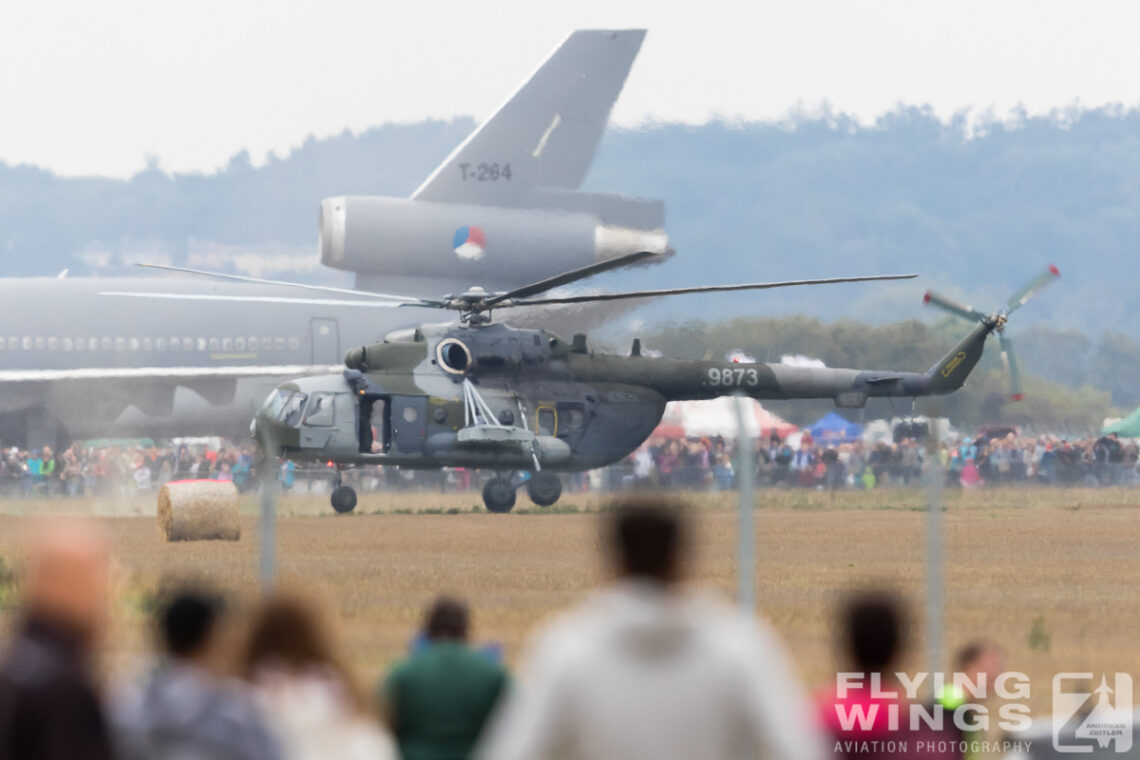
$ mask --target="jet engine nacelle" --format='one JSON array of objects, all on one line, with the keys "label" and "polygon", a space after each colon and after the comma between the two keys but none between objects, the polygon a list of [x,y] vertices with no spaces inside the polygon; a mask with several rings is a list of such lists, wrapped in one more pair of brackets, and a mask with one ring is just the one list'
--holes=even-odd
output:
[{"label": "jet engine nacelle", "polygon": [[[374,196],[346,196],[323,199],[320,209],[320,252],[322,264],[368,276],[438,277],[441,272],[452,274],[456,280],[473,284],[487,282],[524,284],[550,275],[553,261],[559,270],[574,269],[634,251],[666,252],[667,239],[662,229],[643,229],[612,223],[594,209],[554,210],[547,208],[516,208],[430,202]],[[640,216],[652,218],[659,203],[625,200],[626,208],[654,207]],[[382,290],[382,279],[374,289]]]}]

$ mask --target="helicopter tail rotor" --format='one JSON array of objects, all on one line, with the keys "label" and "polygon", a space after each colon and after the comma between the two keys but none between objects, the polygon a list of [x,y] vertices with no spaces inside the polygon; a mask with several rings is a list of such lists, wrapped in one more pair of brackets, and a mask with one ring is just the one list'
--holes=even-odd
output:
[{"label": "helicopter tail rotor", "polygon": [[1060,276],[1059,268],[1051,264],[1045,270],[1030,282],[1011,296],[1007,303],[1006,315],[1011,313],[1025,304],[1055,279]]},{"label": "helicopter tail rotor", "polygon": [[946,297],[932,291],[927,291],[924,296],[923,301],[924,305],[933,305],[948,312],[969,320],[980,321],[985,321],[988,315],[972,307],[961,304]]},{"label": "helicopter tail rotor", "polygon": [[1001,349],[1001,357],[1009,379],[1011,400],[1016,401],[1022,400],[1024,396],[1020,373],[1013,347],[1012,340],[1002,333],[998,333],[998,338]]},{"label": "helicopter tail rotor", "polygon": [[1005,309],[992,314],[988,314],[935,293],[928,291],[924,298],[924,304],[933,305],[943,310],[969,320],[981,322],[986,325],[990,333],[996,335],[1000,345],[1002,361],[1008,375],[1010,384],[1010,397],[1014,402],[1024,398],[1024,394],[1020,372],[1013,348],[1012,340],[1004,333],[1010,314],[1025,304],[1061,274],[1055,265],[1049,265],[1046,270],[1011,295],[1006,304]]}]

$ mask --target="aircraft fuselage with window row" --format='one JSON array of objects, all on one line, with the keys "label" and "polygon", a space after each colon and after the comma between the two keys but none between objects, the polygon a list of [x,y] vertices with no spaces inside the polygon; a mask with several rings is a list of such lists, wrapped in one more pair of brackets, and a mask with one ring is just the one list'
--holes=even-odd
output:
[{"label": "aircraft fuselage with window row", "polygon": [[[378,308],[346,289],[343,298],[295,299],[295,291],[171,278],[0,278],[0,442],[34,447],[75,438],[114,436],[241,435],[267,392],[284,379],[329,371],[341,364],[345,349],[380,340],[387,332],[433,318],[418,308]],[[476,284],[491,289],[507,288],[634,250],[665,250],[662,203],[579,191],[611,111],[644,37],[644,30],[583,30],[572,33],[520,88],[441,163],[409,198],[329,197],[320,203],[319,250],[322,264],[356,274],[356,287],[391,293],[456,293]],[[217,300],[233,290],[256,304]]]}]

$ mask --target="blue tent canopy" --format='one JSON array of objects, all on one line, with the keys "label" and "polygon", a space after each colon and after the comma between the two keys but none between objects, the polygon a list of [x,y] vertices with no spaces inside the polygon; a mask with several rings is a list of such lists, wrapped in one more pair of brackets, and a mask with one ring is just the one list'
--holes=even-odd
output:
[{"label": "blue tent canopy", "polygon": [[863,434],[863,426],[850,422],[835,412],[830,412],[824,417],[807,427],[813,439],[819,442],[849,442],[857,439]]}]

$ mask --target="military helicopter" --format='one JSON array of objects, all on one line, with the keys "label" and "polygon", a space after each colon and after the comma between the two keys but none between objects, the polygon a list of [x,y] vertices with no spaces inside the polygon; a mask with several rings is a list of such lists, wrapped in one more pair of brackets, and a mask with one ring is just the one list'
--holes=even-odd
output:
[{"label": "military helicopter", "polygon": [[[459,323],[426,325],[390,334],[381,342],[348,351],[343,373],[300,378],[277,386],[257,413],[250,430],[266,450],[296,460],[332,462],[339,468],[363,465],[394,465],[411,468],[468,467],[496,471],[483,487],[483,501],[490,512],[510,512],[523,482],[531,500],[542,507],[554,504],[563,491],[558,472],[592,469],[619,461],[643,443],[660,421],[667,401],[742,395],[759,399],[833,399],[839,407],[860,408],[872,397],[913,398],[950,393],[960,388],[981,357],[987,337],[996,333],[1009,366],[1015,399],[1022,393],[1011,344],[1004,334],[1009,315],[1060,273],[1052,266],[1012,296],[1003,310],[989,315],[930,292],[924,301],[977,321],[978,325],[926,372],[801,367],[778,364],[683,360],[647,356],[637,338],[626,356],[591,352],[584,334],[575,334],[569,342],[545,329],[522,329],[491,321],[494,310],[676,295],[913,278],[913,273],[542,297],[549,290],[655,254],[634,253],[502,293],[489,293],[478,287],[437,300],[353,292],[380,305],[416,306],[458,311]],[[357,496],[339,477],[330,499],[336,512],[350,512]],[[229,279],[251,279],[171,267],[157,267]],[[306,289],[325,290],[322,286],[295,284]]]}]

